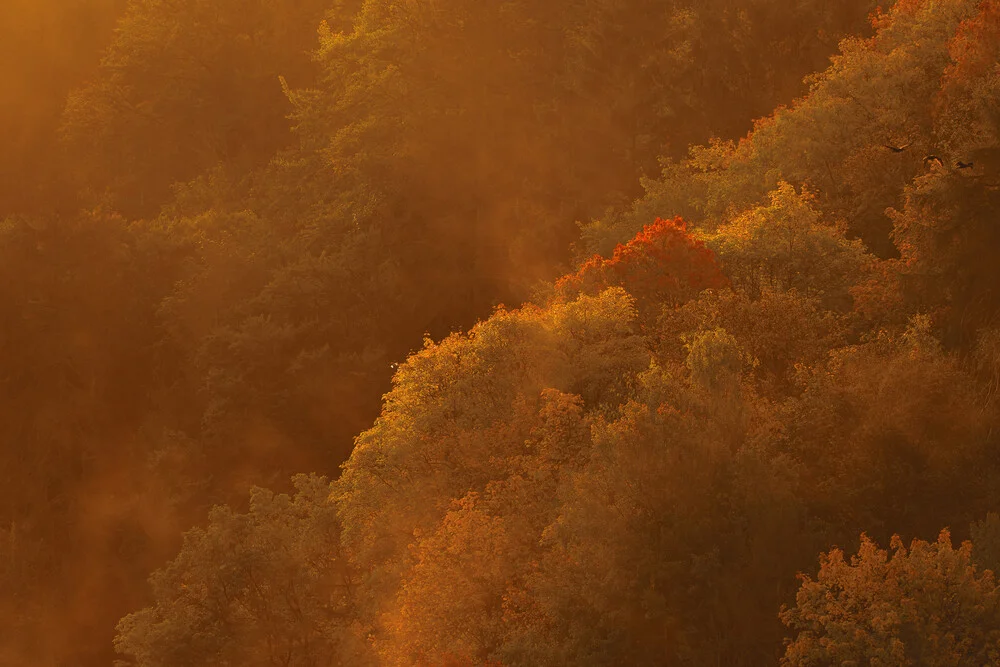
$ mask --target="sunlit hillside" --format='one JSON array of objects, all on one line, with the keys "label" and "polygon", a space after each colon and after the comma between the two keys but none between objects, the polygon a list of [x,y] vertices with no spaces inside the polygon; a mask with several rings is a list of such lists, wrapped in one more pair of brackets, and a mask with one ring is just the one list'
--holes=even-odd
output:
[{"label": "sunlit hillside", "polygon": [[0,667],[390,666],[438,667],[1000,665],[1000,252],[1000,0],[841,0],[8,0],[0,4],[0,567]]}]

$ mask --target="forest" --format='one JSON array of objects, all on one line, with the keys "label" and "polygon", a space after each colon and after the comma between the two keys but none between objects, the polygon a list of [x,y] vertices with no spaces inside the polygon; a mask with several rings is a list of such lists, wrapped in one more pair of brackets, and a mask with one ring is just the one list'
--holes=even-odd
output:
[{"label": "forest", "polygon": [[1000,0],[487,0],[0,0],[0,667],[594,667],[1000,666],[1000,263]]}]

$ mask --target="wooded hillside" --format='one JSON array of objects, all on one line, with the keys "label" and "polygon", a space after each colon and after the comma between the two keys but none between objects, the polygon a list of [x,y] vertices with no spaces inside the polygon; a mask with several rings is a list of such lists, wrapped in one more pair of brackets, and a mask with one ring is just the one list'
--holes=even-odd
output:
[{"label": "wooded hillside", "polygon": [[1000,663],[1000,292],[1000,1],[902,0],[881,10],[866,0],[546,0],[130,0],[47,0],[0,7],[0,141],[0,534],[0,664],[52,666],[319,665],[525,666],[612,665],[978,665]]}]

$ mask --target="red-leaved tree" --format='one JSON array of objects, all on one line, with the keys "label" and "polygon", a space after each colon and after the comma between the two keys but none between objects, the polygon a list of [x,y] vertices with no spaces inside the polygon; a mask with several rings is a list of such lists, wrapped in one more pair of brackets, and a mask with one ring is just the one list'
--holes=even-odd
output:
[{"label": "red-leaved tree", "polygon": [[728,283],[717,264],[712,251],[688,233],[685,222],[680,217],[668,220],[658,218],[627,243],[618,245],[610,259],[596,255],[582,265],[577,272],[563,277],[556,283],[557,299],[568,300],[582,294],[594,295],[613,285],[623,287],[635,298],[639,312],[657,315],[662,307],[676,307],[696,296],[705,289],[725,287]]}]

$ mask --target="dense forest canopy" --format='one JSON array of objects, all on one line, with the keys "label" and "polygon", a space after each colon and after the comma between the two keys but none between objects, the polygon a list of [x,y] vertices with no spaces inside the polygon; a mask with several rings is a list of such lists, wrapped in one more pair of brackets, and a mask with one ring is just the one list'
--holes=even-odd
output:
[{"label": "dense forest canopy", "polygon": [[867,0],[489,0],[11,0],[0,6],[0,558],[0,664],[49,666],[320,665],[562,666],[567,665],[1000,665],[1000,269],[1000,1],[904,0],[879,8]]}]

